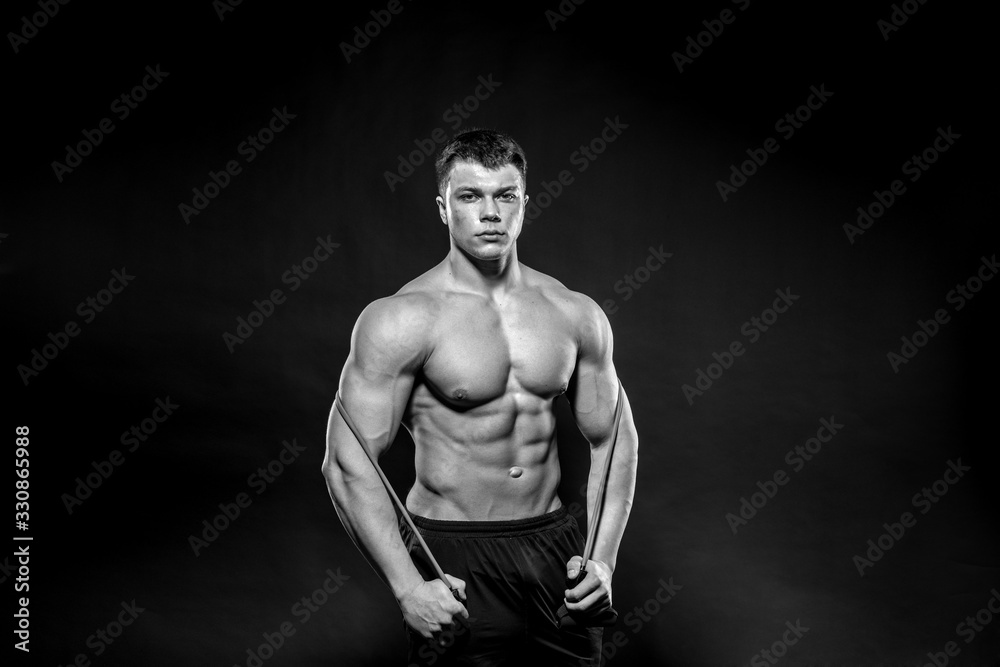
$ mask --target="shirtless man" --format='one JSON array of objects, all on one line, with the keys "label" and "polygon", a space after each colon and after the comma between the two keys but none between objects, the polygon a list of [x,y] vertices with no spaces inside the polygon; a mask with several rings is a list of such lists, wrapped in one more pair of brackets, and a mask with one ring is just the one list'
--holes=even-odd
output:
[{"label": "shirtless man", "polygon": [[593,300],[518,262],[516,242],[521,231],[526,203],[524,151],[509,137],[496,131],[472,130],[451,139],[437,160],[438,212],[450,235],[447,258],[391,296],[374,301],[359,316],[338,388],[343,406],[375,457],[386,454],[402,422],[414,440],[416,479],[404,502],[461,601],[434,574],[408,528],[398,526],[394,508],[372,465],[337,409],[331,410],[323,470],[336,510],[350,536],[395,595],[410,635],[410,664],[528,665],[599,664],[601,628],[559,628],[555,614],[560,604],[583,616],[610,607],[617,552],[632,504],[637,460],[637,436],[627,399],[622,392],[623,409],[593,554],[582,582],[567,590],[579,571],[583,549],[579,528],[556,494],[560,478],[554,402],[565,394],[580,429],[592,447],[587,510],[593,516],[596,492],[613,429],[620,385],[612,362],[612,336],[608,319]]}]

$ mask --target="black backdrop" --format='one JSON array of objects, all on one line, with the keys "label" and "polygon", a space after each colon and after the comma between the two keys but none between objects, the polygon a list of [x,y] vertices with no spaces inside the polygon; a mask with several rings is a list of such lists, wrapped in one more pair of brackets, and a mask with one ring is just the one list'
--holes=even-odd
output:
[{"label": "black backdrop", "polygon": [[[69,3],[46,19],[36,3],[19,0],[4,7],[7,51],[1,256],[8,377],[4,414],[9,439],[17,425],[30,425],[30,523],[30,555],[31,654],[14,653],[26,664],[179,665],[271,665],[403,665],[404,640],[395,603],[340,527],[320,474],[326,419],[358,312],[442,259],[448,240],[434,208],[432,167],[413,151],[433,137],[471,126],[503,127],[529,153],[528,192],[541,207],[520,238],[521,261],[610,306],[617,370],[630,395],[642,446],[636,500],[615,576],[615,600],[624,618],[607,636],[609,664],[908,664],[997,664],[1000,622],[987,604],[1000,582],[998,536],[989,483],[996,478],[996,281],[975,282],[998,251],[989,201],[996,189],[989,54],[995,28],[979,9],[936,3],[870,3],[863,11],[828,3],[703,2],[657,8],[593,1],[578,5],[554,0],[531,7],[458,3],[336,4],[244,2],[224,12],[221,3]],[[565,503],[581,503],[587,448],[560,406]],[[401,493],[412,481],[412,444],[403,434],[383,463]],[[896,180],[906,189],[861,235],[845,229]],[[239,169],[196,216],[181,212],[231,160]],[[338,246],[299,284],[287,272],[313,254],[319,239]],[[268,125],[277,110],[286,126],[254,155],[242,142]],[[12,540],[0,572],[16,613],[16,547]],[[276,289],[283,300],[241,334],[237,324]],[[355,53],[343,50],[374,18],[388,19]],[[735,191],[719,192],[733,165],[751,174]],[[843,425],[817,452],[820,419]],[[923,345],[895,368],[889,353],[903,354],[903,336]],[[105,117],[115,128],[94,147],[84,144]],[[799,297],[774,320],[776,289]],[[926,172],[903,166],[948,133],[927,155]],[[118,98],[146,80],[133,109]],[[384,174],[417,163],[390,189]],[[810,461],[785,455],[796,447],[813,447]],[[147,422],[139,445],[121,435]],[[619,128],[611,144],[598,139],[609,122]],[[966,285],[972,298],[962,305],[950,291]],[[730,361],[723,353],[737,340],[745,352]],[[133,277],[107,291],[115,270]],[[798,110],[801,126],[775,125]],[[646,265],[652,248],[670,257]]]}]

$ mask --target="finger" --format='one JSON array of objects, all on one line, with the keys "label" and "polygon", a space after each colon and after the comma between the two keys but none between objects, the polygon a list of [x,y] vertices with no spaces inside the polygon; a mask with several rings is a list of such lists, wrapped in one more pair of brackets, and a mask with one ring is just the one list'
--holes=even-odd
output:
[{"label": "finger", "polygon": [[419,630],[419,632],[424,638],[429,639],[434,639],[435,634],[439,633],[441,629],[441,626],[435,623],[428,622],[425,628]]},{"label": "finger", "polygon": [[456,617],[467,617],[468,613],[463,605],[450,595],[445,599],[440,601],[438,606],[434,609],[429,621],[438,623],[442,628],[446,628],[454,621]]},{"label": "finger", "polygon": [[611,601],[607,591],[599,588],[583,596],[576,601],[567,601],[567,609],[574,611],[585,611],[602,609],[611,606]]},{"label": "finger", "polygon": [[563,596],[569,601],[578,601],[600,587],[600,582],[597,576],[593,572],[588,572],[585,578],[572,588],[565,591]]},{"label": "finger", "polygon": [[458,600],[450,591],[446,602],[441,603],[442,608],[448,615],[448,623],[457,615],[467,619],[469,614],[466,608],[461,602],[467,599],[465,592],[465,582],[458,578],[446,575],[449,579],[449,584],[453,588],[450,590],[458,593]]},{"label": "finger", "polygon": [[583,560],[581,556],[573,556],[567,563],[567,578],[571,580],[575,579],[578,576]]},{"label": "finger", "polygon": [[465,606],[452,595],[448,594],[447,598],[440,601],[440,607],[441,621],[442,625],[449,625],[457,617],[469,618],[469,614]]},{"label": "finger", "polygon": [[457,591],[460,599],[464,601],[467,599],[465,591],[466,587],[464,580],[446,574],[450,588]]}]

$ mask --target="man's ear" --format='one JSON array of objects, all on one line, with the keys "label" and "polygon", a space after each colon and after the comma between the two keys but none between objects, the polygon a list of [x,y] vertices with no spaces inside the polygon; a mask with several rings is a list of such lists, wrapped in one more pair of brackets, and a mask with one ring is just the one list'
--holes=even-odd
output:
[{"label": "man's ear", "polygon": [[435,200],[437,204],[439,215],[443,223],[447,226],[447,212],[445,202],[443,198],[439,194]]}]

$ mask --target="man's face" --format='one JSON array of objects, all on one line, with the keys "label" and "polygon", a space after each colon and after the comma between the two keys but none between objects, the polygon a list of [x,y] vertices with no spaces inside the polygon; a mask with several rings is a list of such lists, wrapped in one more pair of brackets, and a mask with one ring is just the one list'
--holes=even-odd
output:
[{"label": "man's face", "polygon": [[467,254],[475,258],[485,260],[497,259],[509,253],[522,228],[524,209],[527,200],[520,172],[514,165],[508,164],[496,170],[491,170],[476,162],[457,161],[453,164],[443,195],[436,198],[441,219],[448,227],[455,244]]}]

